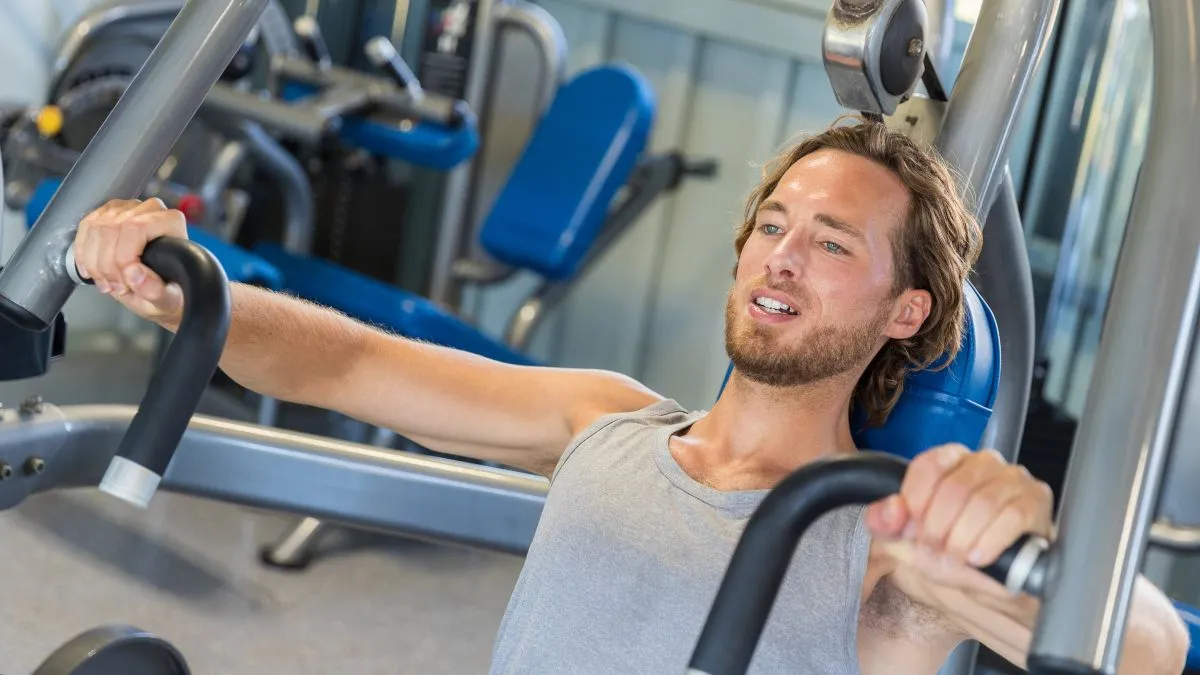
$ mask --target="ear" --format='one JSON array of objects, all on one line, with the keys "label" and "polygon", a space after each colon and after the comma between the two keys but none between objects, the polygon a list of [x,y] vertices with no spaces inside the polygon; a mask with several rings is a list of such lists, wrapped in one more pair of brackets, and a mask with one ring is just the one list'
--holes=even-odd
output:
[{"label": "ear", "polygon": [[896,310],[885,334],[891,339],[908,339],[917,333],[927,318],[931,309],[932,299],[931,295],[928,291],[912,289],[904,292],[896,299],[895,304]]}]

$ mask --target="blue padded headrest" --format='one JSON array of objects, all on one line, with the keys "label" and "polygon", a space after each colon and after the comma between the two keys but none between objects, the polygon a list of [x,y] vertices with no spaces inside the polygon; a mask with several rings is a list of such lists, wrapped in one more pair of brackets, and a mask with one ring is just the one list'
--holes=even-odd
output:
[{"label": "blue padded headrest", "polygon": [[[867,427],[864,413],[858,413],[852,421],[852,430],[856,444],[861,449],[887,452],[909,459],[935,446],[948,443],[959,443],[976,450],[992,413],[999,385],[1001,358],[998,330],[994,316],[974,286],[968,282],[964,289],[964,301],[967,309],[962,343],[956,358],[945,368],[935,369],[945,362],[944,358],[929,369],[910,373],[898,402],[882,427]],[[732,366],[724,378],[727,383]]]},{"label": "blue padded headrest", "polygon": [[601,229],[617,191],[627,182],[647,142],[653,122],[656,104],[651,87],[638,72],[626,66],[609,64],[586,70],[562,87],[534,131],[482,227],[481,243],[490,255],[511,266],[532,270],[553,281],[572,277]]}]

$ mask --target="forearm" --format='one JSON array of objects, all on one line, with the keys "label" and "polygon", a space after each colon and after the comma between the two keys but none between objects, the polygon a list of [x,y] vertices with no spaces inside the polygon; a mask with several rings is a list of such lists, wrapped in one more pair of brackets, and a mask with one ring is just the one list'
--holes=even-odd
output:
[{"label": "forearm", "polygon": [[306,301],[240,284],[231,284],[232,321],[219,367],[239,384],[263,395],[340,412],[361,421],[389,429],[436,451],[499,462],[543,474],[548,473],[574,434],[601,414],[644,407],[659,397],[627,378],[610,373],[509,365],[466,352],[392,335]]},{"label": "forearm", "polygon": [[[1144,577],[1138,576],[1125,628],[1117,675],[1179,675],[1183,669],[1188,647],[1188,634],[1168,599]],[[1016,665],[1027,668],[1026,658],[1032,641],[1032,633],[1037,617],[1038,602],[1025,598],[1018,601],[977,601],[958,610],[959,623],[969,635]]]},{"label": "forearm", "polygon": [[[336,398],[339,385],[361,351],[361,345],[370,329],[340,314],[293,297],[237,283],[230,285],[232,308],[229,331],[219,366],[230,378],[248,389],[266,396],[317,407],[329,407]],[[177,322],[169,321],[163,324],[170,331],[178,330]]]}]

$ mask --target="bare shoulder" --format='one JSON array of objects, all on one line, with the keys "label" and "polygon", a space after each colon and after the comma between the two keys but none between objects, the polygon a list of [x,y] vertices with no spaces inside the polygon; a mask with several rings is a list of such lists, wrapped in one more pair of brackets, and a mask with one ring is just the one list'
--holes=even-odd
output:
[{"label": "bare shoulder", "polygon": [[942,613],[914,599],[904,592],[893,576],[896,564],[873,545],[864,582],[859,618],[858,650],[862,675],[936,675],[954,647],[965,637]]},{"label": "bare shoulder", "polygon": [[579,434],[599,418],[614,414],[636,411],[663,400],[663,396],[653,391],[635,379],[624,374],[603,370],[578,369],[560,372],[568,379],[566,386],[570,388],[573,403],[569,416],[570,431],[572,436]]}]

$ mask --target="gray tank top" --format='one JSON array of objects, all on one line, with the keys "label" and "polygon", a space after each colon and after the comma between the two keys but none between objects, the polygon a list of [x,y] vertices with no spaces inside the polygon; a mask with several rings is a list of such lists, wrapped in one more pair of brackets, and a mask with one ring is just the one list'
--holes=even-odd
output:
[{"label": "gray tank top", "polygon": [[[597,421],[575,439],[555,468],[543,513],[497,636],[491,675],[626,675],[684,673],[736,543],[748,519],[767,491],[720,492],[692,480],[669,453],[669,436],[693,424],[704,413],[690,413],[669,399],[632,413],[609,416]],[[858,607],[870,545],[860,506],[832,511],[812,525],[798,547],[749,669],[754,674],[860,675],[857,648]]]}]

